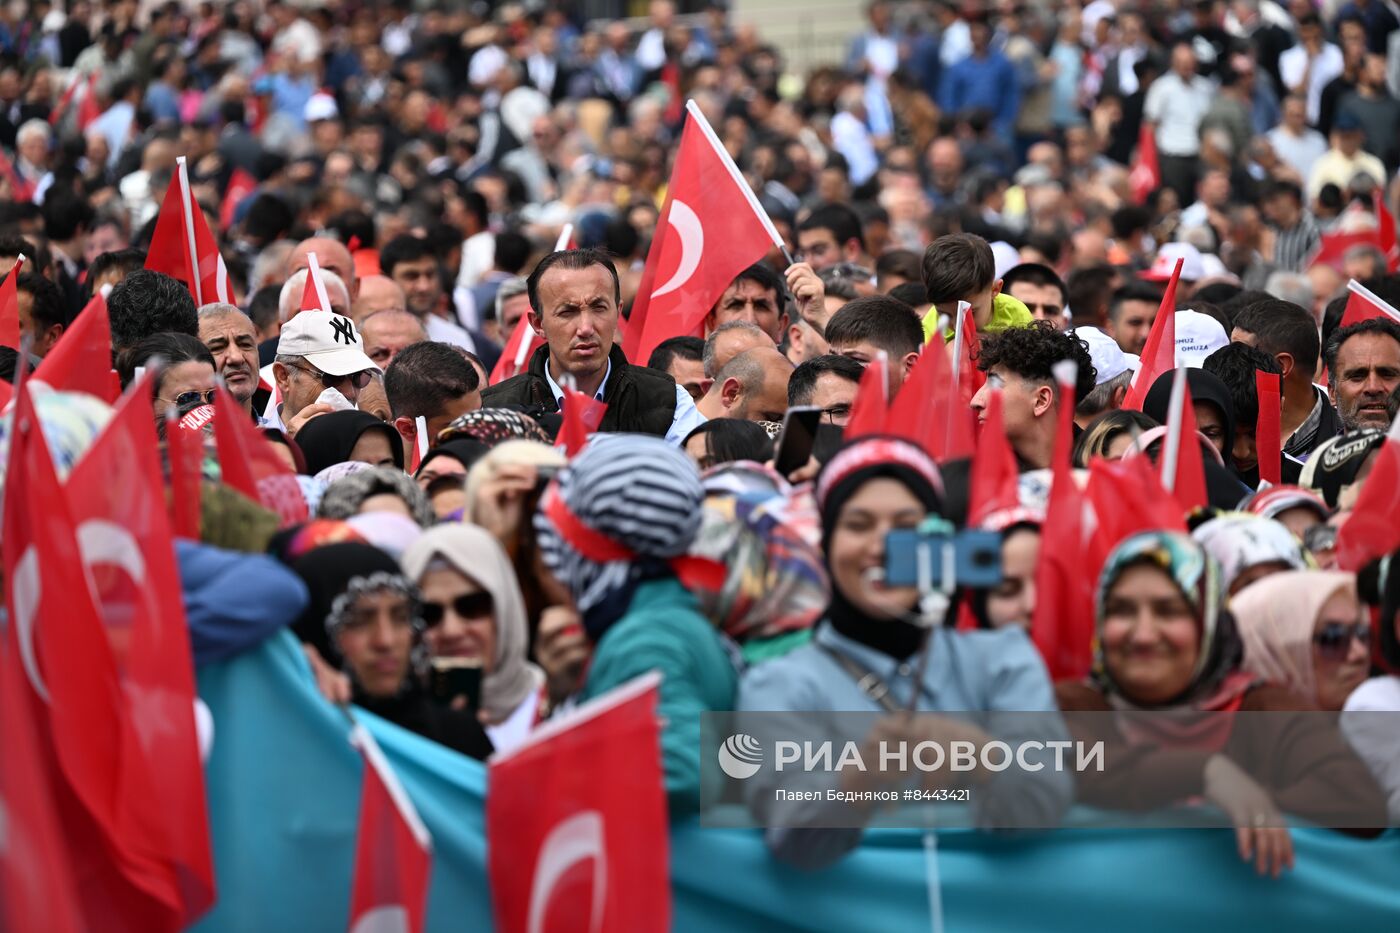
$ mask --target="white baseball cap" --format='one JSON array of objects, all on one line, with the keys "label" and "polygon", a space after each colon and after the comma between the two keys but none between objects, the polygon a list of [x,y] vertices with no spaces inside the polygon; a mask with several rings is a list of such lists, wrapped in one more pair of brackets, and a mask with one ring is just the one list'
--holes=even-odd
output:
[{"label": "white baseball cap", "polygon": [[1139,278],[1149,281],[1165,282],[1170,280],[1178,259],[1184,260],[1180,277],[1181,281],[1196,282],[1206,277],[1204,265],[1200,251],[1190,243],[1172,242],[1161,246],[1153,263],[1149,269],[1139,273]]},{"label": "white baseball cap", "polygon": [[316,310],[301,312],[283,325],[279,338],[277,353],[283,355],[300,356],[326,374],[334,376],[346,376],[368,370],[378,373],[379,369],[365,353],[362,339],[350,318],[327,311]]},{"label": "white baseball cap", "polygon": [[1214,317],[1189,309],[1177,311],[1175,317],[1175,333],[1176,337],[1175,362],[1177,366],[1200,368],[1207,357],[1216,350],[1228,345],[1229,337],[1220,323]]},{"label": "white baseball cap", "polygon": [[338,106],[334,97],[327,93],[319,92],[311,95],[304,106],[303,115],[304,121],[308,123],[339,118]]},{"label": "white baseball cap", "polygon": [[1115,340],[1096,327],[1086,325],[1075,327],[1073,333],[1087,345],[1089,354],[1096,372],[1096,385],[1101,385],[1119,376],[1126,371],[1139,369],[1139,359],[1138,355],[1125,353]]}]

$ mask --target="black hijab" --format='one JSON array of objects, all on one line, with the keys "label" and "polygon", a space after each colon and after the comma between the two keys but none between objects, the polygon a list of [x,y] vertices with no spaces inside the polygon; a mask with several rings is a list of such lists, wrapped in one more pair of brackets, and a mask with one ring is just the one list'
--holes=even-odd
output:
[{"label": "black hijab", "polygon": [[[1227,448],[1222,456],[1228,464],[1233,461],[1229,454],[1235,438],[1235,418],[1233,402],[1228,388],[1217,376],[1201,368],[1185,367],[1187,383],[1193,403],[1208,402],[1218,409],[1222,417]],[[1176,370],[1171,370],[1158,377],[1149,390],[1143,404],[1142,411],[1162,425],[1169,424],[1171,390]]]},{"label": "black hijab", "polygon": [[330,664],[337,667],[342,662],[339,653],[332,645],[328,630],[328,621],[336,601],[356,579],[366,579],[378,574],[394,577],[403,577],[399,564],[384,551],[367,544],[356,542],[341,542],[314,548],[292,562],[290,566],[306,585],[309,595],[309,604],[291,628],[300,640],[315,647]]},{"label": "black hijab", "polygon": [[402,439],[393,427],[364,411],[339,411],[318,416],[306,422],[295,438],[305,458],[308,473],[313,476],[328,467],[348,460],[359,438],[368,430],[380,430],[387,436],[396,467],[404,468],[404,453]]},{"label": "black hijab", "polygon": [[[933,461],[918,447],[902,439],[875,436],[861,438],[846,445],[825,465],[817,481],[816,495],[822,526],[822,550],[830,574],[830,541],[843,506],[867,482],[880,478],[894,479],[909,490],[929,513],[939,513],[942,501],[941,478]],[[870,617],[848,600],[832,573],[832,599],[825,617],[836,630],[846,637],[903,661],[917,652],[927,633],[925,629],[906,620]]]}]

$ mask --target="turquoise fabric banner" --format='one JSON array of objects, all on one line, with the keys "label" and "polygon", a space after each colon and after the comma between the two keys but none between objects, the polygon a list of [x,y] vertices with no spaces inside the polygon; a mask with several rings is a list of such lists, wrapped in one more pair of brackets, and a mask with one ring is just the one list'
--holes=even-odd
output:
[{"label": "turquoise fabric banner", "polygon": [[[1236,856],[1233,834],[1219,830],[1076,829],[1020,836],[940,831],[932,858],[919,831],[872,831],[858,851],[829,870],[809,875],[772,861],[756,831],[704,829],[692,824],[674,829],[671,852],[675,929],[684,931],[930,929],[929,868],[936,873],[945,930],[1080,932],[1092,930],[1178,931],[1195,927],[1236,931],[1400,931],[1400,831],[1366,842],[1323,830],[1295,829],[1296,868],[1279,880],[1260,878]],[[207,768],[219,893],[215,909],[195,928],[203,933],[244,933],[251,930],[345,930],[362,765],[347,739],[348,721],[317,694],[293,637],[283,632],[251,652],[199,671],[200,693],[214,714],[216,742]],[[432,931],[488,931],[491,921],[484,829],[485,767],[362,712],[357,713],[375,734],[434,837],[434,860],[427,926]]]}]

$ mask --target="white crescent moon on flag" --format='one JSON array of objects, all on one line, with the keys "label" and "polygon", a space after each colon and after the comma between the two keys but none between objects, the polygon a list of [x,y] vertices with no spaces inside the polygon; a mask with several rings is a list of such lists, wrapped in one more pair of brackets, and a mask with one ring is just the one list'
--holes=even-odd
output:
[{"label": "white crescent moon on flag", "polygon": [[668,219],[669,224],[681,240],[681,257],[675,272],[664,285],[653,291],[651,298],[657,298],[677,289],[686,283],[698,268],[704,248],[704,229],[696,213],[684,202],[678,199],[672,199]]},{"label": "white crescent moon on flag", "polygon": [[137,541],[126,529],[114,523],[97,519],[84,522],[77,530],[79,549],[85,565],[108,564],[122,568],[137,586],[144,586],[146,574],[143,556]]},{"label": "white crescent moon on flag", "polygon": [[399,905],[376,906],[362,914],[350,929],[350,933],[410,933],[409,917],[405,908]]},{"label": "white crescent moon on flag", "polygon": [[41,594],[42,584],[37,552],[32,546],[25,550],[15,568],[12,588],[15,610],[15,624],[21,663],[35,691],[45,703],[49,702],[49,692],[38,667],[33,644],[34,626]]},{"label": "white crescent moon on flag", "polygon": [[554,827],[542,843],[533,875],[527,926],[528,933],[543,933],[547,910],[554,888],[569,868],[587,859],[594,860],[593,887],[589,929],[591,933],[602,930],[606,903],[607,881],[607,864],[602,813],[594,809],[575,814]]}]

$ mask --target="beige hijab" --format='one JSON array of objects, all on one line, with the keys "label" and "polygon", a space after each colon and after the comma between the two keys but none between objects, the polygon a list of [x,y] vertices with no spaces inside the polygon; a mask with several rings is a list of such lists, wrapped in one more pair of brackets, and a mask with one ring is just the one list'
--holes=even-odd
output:
[{"label": "beige hijab", "polygon": [[1356,599],[1356,583],[1354,574],[1335,571],[1297,570],[1272,574],[1248,586],[1231,599],[1230,608],[1236,618],[1245,646],[1244,669],[1311,699],[1316,697],[1312,639],[1317,618],[1324,604],[1336,593],[1343,590]]},{"label": "beige hijab", "polygon": [[405,552],[401,562],[405,573],[418,583],[435,559],[440,559],[490,593],[494,601],[496,629],[494,668],[482,681],[482,705],[493,721],[499,722],[514,712],[525,699],[537,691],[543,681],[543,672],[527,660],[528,632],[524,601],[513,567],[495,538],[483,529],[474,525],[451,523],[436,526],[423,533]]}]

